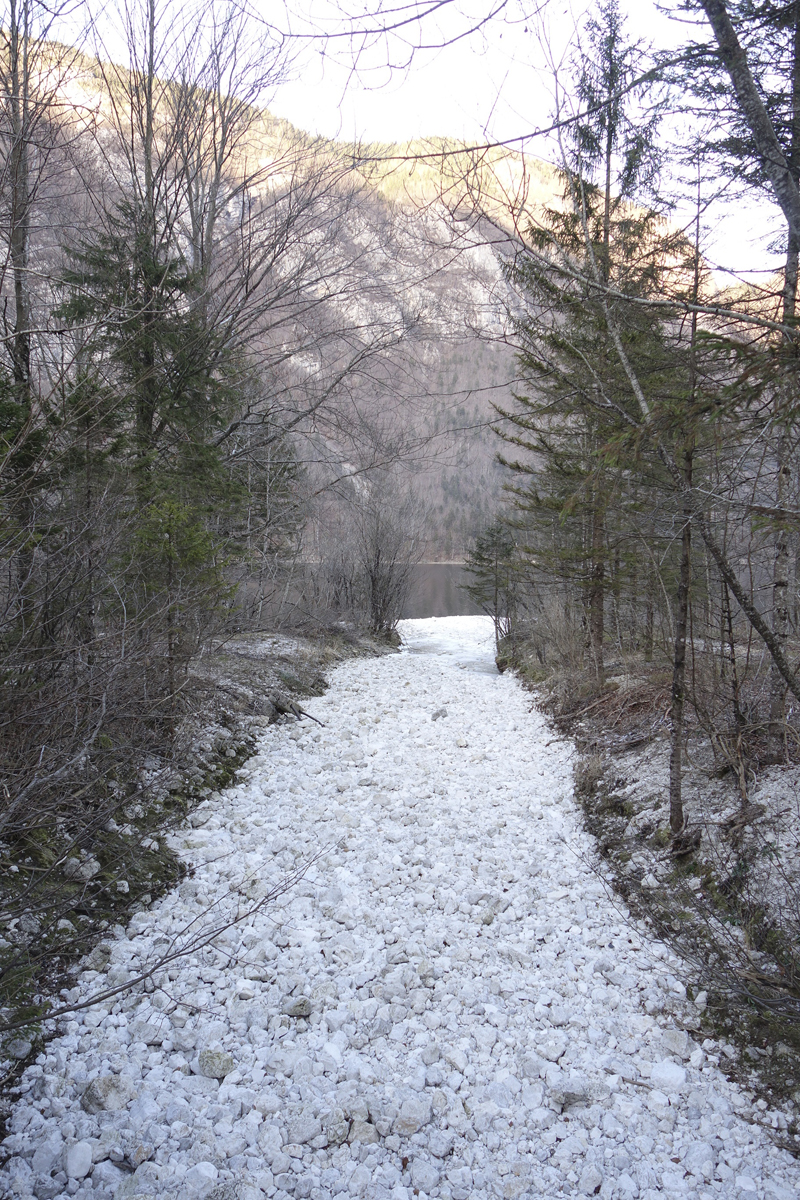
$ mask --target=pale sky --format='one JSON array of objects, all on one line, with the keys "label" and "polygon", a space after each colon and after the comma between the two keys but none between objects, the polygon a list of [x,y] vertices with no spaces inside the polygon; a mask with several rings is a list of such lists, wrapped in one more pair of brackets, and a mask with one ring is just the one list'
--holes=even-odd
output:
[{"label": "pale sky", "polygon": [[[515,138],[547,123],[553,109],[553,71],[591,6],[581,0],[546,0],[541,19],[526,19],[523,0],[512,0],[482,31],[442,48],[418,51],[406,70],[386,70],[387,54],[401,59],[405,49],[398,38],[364,53],[354,71],[347,43],[329,41],[323,58],[319,41],[300,42],[294,77],[270,99],[270,110],[308,132],[346,140],[393,142],[434,135],[453,137],[474,143]],[[716,203],[706,221],[706,252],[712,262],[757,280],[761,271],[774,270],[782,256],[767,253],[768,230],[780,227],[779,213],[770,205],[745,206],[740,201]],[[652,0],[620,0],[628,15],[628,33],[662,50],[678,46],[686,36],[687,26],[663,15]],[[438,24],[429,17],[423,27],[427,42],[446,42],[486,14],[492,0],[458,0],[459,8],[447,7]],[[305,18],[295,9],[291,27],[300,34],[342,27],[333,0],[300,0],[306,4]],[[556,148],[542,139],[526,143],[527,152],[555,160]],[[260,7],[273,0],[255,0]],[[677,219],[688,219],[688,210]]]},{"label": "pale sky", "polygon": [[[482,30],[442,49],[418,51],[409,69],[392,72],[385,69],[387,52],[397,59],[404,53],[400,38],[364,53],[355,72],[349,70],[352,60],[345,43],[327,43],[324,59],[319,53],[319,43],[311,43],[300,52],[296,78],[281,88],[269,107],[309,132],[351,140],[355,137],[370,141],[403,141],[421,136],[440,135],[475,141],[516,137],[543,123],[552,107],[552,71],[548,62],[558,61],[590,5],[566,0],[548,0],[541,18],[526,18],[523,5],[516,0]],[[657,41],[660,48],[677,44],[679,32],[674,24],[658,12],[652,0],[622,1],[630,10],[628,30],[632,36]],[[444,41],[469,28],[490,7],[492,0],[461,0],[458,13],[448,7],[442,19],[426,18],[422,31],[429,42]],[[336,18],[327,0],[305,0],[308,17],[291,21],[298,32],[335,27]]]}]

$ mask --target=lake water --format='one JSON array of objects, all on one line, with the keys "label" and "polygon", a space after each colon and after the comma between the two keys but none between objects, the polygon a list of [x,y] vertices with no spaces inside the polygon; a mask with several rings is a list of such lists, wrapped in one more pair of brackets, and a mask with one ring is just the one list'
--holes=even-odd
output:
[{"label": "lake water", "polygon": [[415,567],[411,590],[403,612],[403,618],[414,618],[477,615],[482,611],[459,585],[468,581],[470,577],[460,563],[422,563]]}]

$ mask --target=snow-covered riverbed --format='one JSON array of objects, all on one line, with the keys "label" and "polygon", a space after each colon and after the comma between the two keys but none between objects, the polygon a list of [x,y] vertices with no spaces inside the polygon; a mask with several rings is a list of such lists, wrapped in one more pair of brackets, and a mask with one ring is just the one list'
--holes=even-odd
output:
[{"label": "snow-covered riverbed", "polygon": [[82,995],[119,982],[180,943],[251,909],[300,861],[323,853],[291,892],[222,932],[213,943],[157,975],[157,990],[116,998],[76,1016],[25,1077],[28,1090],[16,1110],[4,1184],[17,1196],[236,1198],[278,1197],[482,1200],[489,1197],[755,1197],[782,1200],[799,1195],[800,1166],[753,1121],[766,1119],[716,1070],[713,1048],[690,1040],[673,1014],[686,1010],[680,965],[636,927],[606,889],[571,799],[572,747],[554,735],[515,680],[493,670],[491,627],[483,617],[404,622],[405,652],[392,657],[353,661],[335,671],[329,693],[307,705],[324,723],[271,727],[238,785],[206,801],[178,841],[195,874],[106,944],[111,960],[81,979]]}]

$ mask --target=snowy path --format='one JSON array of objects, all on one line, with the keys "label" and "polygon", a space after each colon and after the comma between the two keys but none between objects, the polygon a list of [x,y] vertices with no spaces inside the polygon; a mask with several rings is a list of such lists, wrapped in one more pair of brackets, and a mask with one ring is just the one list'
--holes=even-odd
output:
[{"label": "snowy path", "polygon": [[9,1149],[16,1155],[4,1178],[15,1196],[159,1196],[251,1200],[261,1197],[478,1200],[490,1197],[755,1197],[779,1200],[799,1195],[800,1167],[751,1121],[758,1114],[667,1014],[682,999],[678,963],[627,921],[591,869],[592,850],[571,802],[571,749],[552,734],[513,679],[496,675],[483,617],[405,623],[410,649],[398,656],[350,663],[336,670],[330,690],[312,709],[327,724],[272,727],[239,785],[204,803],[179,841],[196,874],[109,942],[110,963],[81,979],[84,994],[121,980],[182,937],[188,922],[222,918],[258,901],[297,861],[329,847],[289,897],[222,933],[215,943],[157,978],[162,989],[98,1006],[72,1022],[26,1077],[30,1089],[17,1108]]}]

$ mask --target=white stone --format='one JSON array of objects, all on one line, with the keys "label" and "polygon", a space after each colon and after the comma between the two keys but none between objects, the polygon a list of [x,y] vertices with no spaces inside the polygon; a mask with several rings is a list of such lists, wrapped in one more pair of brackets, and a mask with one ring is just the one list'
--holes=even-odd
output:
[{"label": "white stone", "polygon": [[218,1177],[218,1171],[212,1162],[201,1161],[189,1169],[182,1181],[182,1188],[189,1197],[205,1197],[213,1187]]},{"label": "white stone", "polygon": [[583,1169],[580,1175],[578,1183],[578,1189],[581,1194],[586,1195],[595,1195],[603,1183],[603,1174],[594,1164],[587,1164]]},{"label": "white stone", "polygon": [[58,1167],[63,1151],[63,1141],[59,1132],[55,1131],[48,1136],[46,1140],[39,1144],[33,1156],[32,1165],[35,1173],[41,1175],[48,1175]]},{"label": "white stone", "polygon": [[434,1130],[429,1135],[427,1141],[428,1147],[432,1155],[440,1159],[444,1159],[452,1152],[454,1141],[454,1135],[452,1130]]},{"label": "white stone", "polygon": [[328,1057],[336,1066],[341,1066],[343,1061],[343,1054],[339,1047],[332,1041],[327,1041],[322,1048],[322,1053]]},{"label": "white stone", "polygon": [[271,1166],[274,1157],[282,1152],[283,1140],[280,1129],[276,1126],[271,1124],[262,1126],[258,1136],[257,1142],[260,1152]]},{"label": "white stone", "polygon": [[696,1048],[695,1044],[684,1030],[674,1028],[661,1031],[661,1040],[665,1048],[670,1052],[677,1055],[683,1059],[689,1059]]},{"label": "white stone", "polygon": [[661,1177],[662,1188],[669,1194],[683,1194],[687,1191],[688,1186],[683,1174],[673,1170],[668,1171],[664,1171]]},{"label": "white stone", "polygon": [[95,1165],[91,1175],[93,1187],[97,1189],[104,1188],[115,1189],[124,1180],[126,1176],[124,1172],[112,1162],[106,1160]]},{"label": "white stone", "polygon": [[322,1129],[320,1120],[312,1114],[301,1113],[289,1119],[287,1130],[289,1143],[302,1145],[310,1141],[319,1135]]},{"label": "white stone", "polygon": [[655,1086],[668,1094],[679,1091],[684,1085],[686,1081],[686,1070],[672,1061],[666,1060],[654,1065],[651,1074],[651,1079]]},{"label": "white stone", "polygon": [[547,1036],[536,1044],[536,1051],[541,1057],[550,1062],[556,1062],[563,1056],[569,1043],[565,1035],[559,1033],[555,1033]]},{"label": "white stone", "polygon": [[616,1193],[620,1200],[635,1200],[640,1194],[639,1187],[635,1180],[626,1172],[622,1172],[617,1178],[615,1185]]},{"label": "white stone", "polygon": [[413,1187],[429,1194],[439,1184],[440,1174],[434,1165],[425,1159],[415,1158],[411,1164],[411,1176]]},{"label": "white stone", "polygon": [[717,1155],[708,1143],[696,1142],[688,1144],[683,1155],[683,1164],[687,1170],[693,1174],[701,1175],[707,1180],[711,1179],[717,1159]]},{"label": "white stone", "polygon": [[351,1196],[362,1197],[366,1196],[371,1183],[371,1171],[364,1165],[360,1165],[352,1174],[348,1182],[348,1190]]},{"label": "white stone", "polygon": [[468,1059],[462,1048],[447,1046],[442,1050],[442,1056],[446,1062],[450,1065],[457,1071],[463,1074],[468,1064]]},{"label": "white stone", "polygon": [[157,1024],[153,1021],[141,1020],[136,1020],[127,1028],[132,1042],[140,1041],[151,1046],[162,1044],[168,1025],[166,1021],[162,1024]]},{"label": "white stone", "polygon": [[78,1141],[67,1148],[64,1157],[65,1170],[69,1179],[83,1180],[92,1168],[92,1147],[88,1141]]},{"label": "white stone", "polygon": [[393,1132],[402,1137],[408,1137],[412,1135],[430,1121],[432,1113],[431,1102],[426,1096],[407,1097],[402,1101],[398,1114],[393,1123]]}]

